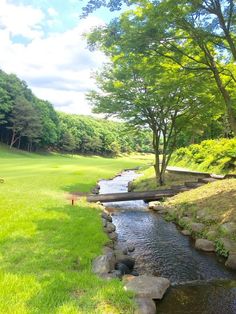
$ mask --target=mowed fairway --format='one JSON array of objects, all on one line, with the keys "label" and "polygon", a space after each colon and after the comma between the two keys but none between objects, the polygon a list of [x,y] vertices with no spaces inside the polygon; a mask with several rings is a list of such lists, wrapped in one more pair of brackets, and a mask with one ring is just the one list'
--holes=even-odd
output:
[{"label": "mowed fairway", "polygon": [[8,314],[25,313],[133,313],[133,302],[129,294],[124,291],[120,282],[116,280],[108,282],[100,279],[91,273],[91,260],[101,253],[102,246],[107,240],[107,236],[103,233],[100,218],[100,209],[93,205],[89,205],[84,201],[77,202],[75,206],[71,206],[67,196],[69,191],[89,191],[99,178],[110,178],[124,168],[133,167],[150,162],[150,157],[142,156],[136,157],[111,158],[30,154],[16,151],[10,152],[7,148],[0,146],[0,175],[5,181],[0,187],[0,313]]}]

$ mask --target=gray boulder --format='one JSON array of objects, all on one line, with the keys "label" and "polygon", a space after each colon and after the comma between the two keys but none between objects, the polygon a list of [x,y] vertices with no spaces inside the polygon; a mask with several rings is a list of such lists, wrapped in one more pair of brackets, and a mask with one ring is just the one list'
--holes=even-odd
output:
[{"label": "gray boulder", "polygon": [[101,215],[102,218],[106,220],[108,220],[106,219],[110,216],[105,212],[102,212]]},{"label": "gray boulder", "polygon": [[160,205],[156,205],[151,208],[151,209],[158,212],[162,212],[162,213],[166,212],[166,207]]},{"label": "gray boulder", "polygon": [[112,233],[108,233],[109,238],[113,241],[116,241],[118,237],[118,234],[115,232],[110,232]]},{"label": "gray boulder", "polygon": [[113,223],[107,222],[106,229],[107,232],[110,233],[115,231],[116,229],[116,227]]},{"label": "gray boulder", "polygon": [[208,252],[213,252],[215,251],[215,247],[213,242],[206,239],[197,239],[195,242],[195,247],[200,250]]},{"label": "gray boulder", "polygon": [[236,270],[236,252],[230,252],[227,260],[225,264],[226,267]]},{"label": "gray boulder", "polygon": [[118,270],[113,270],[112,272],[108,273],[104,273],[100,274],[100,277],[106,280],[110,280],[118,278],[119,279],[123,278],[122,277],[122,273]]},{"label": "gray boulder", "polygon": [[191,230],[195,233],[200,233],[204,230],[205,226],[204,224],[200,223],[191,223],[190,226]]},{"label": "gray boulder", "polygon": [[142,297],[154,299],[162,299],[163,296],[167,289],[170,285],[170,281],[167,278],[149,276],[145,275],[142,275],[137,277],[125,284],[125,289],[133,292],[140,297]]},{"label": "gray boulder", "polygon": [[190,236],[191,234],[191,232],[190,231],[185,229],[186,230],[182,230],[181,233],[186,236]]},{"label": "gray boulder", "polygon": [[149,209],[153,209],[155,205],[156,206],[160,205],[160,203],[156,201],[152,201],[148,203],[148,207]]},{"label": "gray boulder", "polygon": [[107,225],[107,220],[103,218],[102,219],[103,228],[104,227],[108,226]]},{"label": "gray boulder", "polygon": [[156,306],[153,300],[149,298],[138,297],[134,299],[136,303],[138,308],[135,310],[134,314],[156,314]]},{"label": "gray boulder", "polygon": [[92,267],[92,271],[96,274],[100,275],[105,273],[109,273],[110,271],[114,269],[115,263],[115,261],[114,254],[110,252],[109,253],[97,257],[93,262]]}]

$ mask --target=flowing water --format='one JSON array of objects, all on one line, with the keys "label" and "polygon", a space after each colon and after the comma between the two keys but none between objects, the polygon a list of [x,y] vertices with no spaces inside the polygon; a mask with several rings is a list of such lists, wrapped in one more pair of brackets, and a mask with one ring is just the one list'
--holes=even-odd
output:
[{"label": "flowing water", "polygon": [[[136,250],[131,254],[136,260],[136,264],[135,269],[141,274],[147,274],[166,277],[171,281],[172,285],[162,301],[157,303],[158,313],[173,314],[231,314],[236,313],[236,272],[228,270],[224,265],[225,260],[216,256],[214,253],[207,253],[198,251],[194,248],[193,241],[190,237],[183,236],[176,225],[166,221],[158,214],[148,211],[146,204],[142,201],[125,201],[127,202],[106,203],[105,205],[113,214],[113,222],[116,226],[118,235],[118,242],[121,246],[134,245]],[[127,191],[128,182],[139,176],[133,171],[125,171],[120,175],[111,180],[104,180],[100,181],[100,192],[101,194]]]}]

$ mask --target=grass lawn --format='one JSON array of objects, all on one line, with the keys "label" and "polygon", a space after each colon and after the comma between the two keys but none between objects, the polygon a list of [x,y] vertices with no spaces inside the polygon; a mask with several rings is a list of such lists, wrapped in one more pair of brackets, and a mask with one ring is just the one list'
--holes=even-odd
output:
[{"label": "grass lawn", "polygon": [[[135,191],[141,191],[154,190],[158,187],[156,183],[154,168],[155,167],[151,166],[145,168],[145,170],[141,170],[142,176],[138,177],[137,179],[133,181],[132,186]],[[173,185],[183,185],[185,181],[198,181],[196,180],[202,176],[198,176],[185,174],[177,173],[172,173],[167,171],[166,174],[166,180],[165,185],[160,188],[169,188]]]},{"label": "grass lawn", "polygon": [[42,314],[51,313],[133,313],[134,306],[129,294],[123,290],[122,285],[118,280],[104,281],[91,273],[91,262],[93,258],[100,254],[103,244],[107,241],[107,237],[103,232],[99,216],[100,210],[96,205],[90,205],[81,199],[75,206],[71,206],[67,198],[68,192],[75,191],[85,192],[90,190],[99,178],[109,178],[125,168],[132,167],[150,162],[150,157],[144,156],[134,156],[111,159],[111,158],[30,154],[16,151],[10,152],[5,146],[0,146],[0,175],[5,181],[0,187],[0,313],[8,314],[38,313]]}]

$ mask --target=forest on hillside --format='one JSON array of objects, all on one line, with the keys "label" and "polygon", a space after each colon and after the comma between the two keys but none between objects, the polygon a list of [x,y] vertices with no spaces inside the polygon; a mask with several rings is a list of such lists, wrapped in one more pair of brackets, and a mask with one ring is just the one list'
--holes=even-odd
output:
[{"label": "forest on hillside", "polygon": [[152,152],[152,147],[151,143],[152,139],[150,132],[146,130],[140,131],[128,128],[124,123],[110,121],[103,119],[98,119],[88,116],[84,116],[73,114],[68,114],[55,111],[52,104],[36,97],[28,87],[26,83],[13,74],[8,74],[0,70],[0,141],[9,145],[9,146],[30,151],[40,150],[59,150],[65,152],[70,152],[86,154],[117,155],[116,154],[135,151],[142,152]]}]

